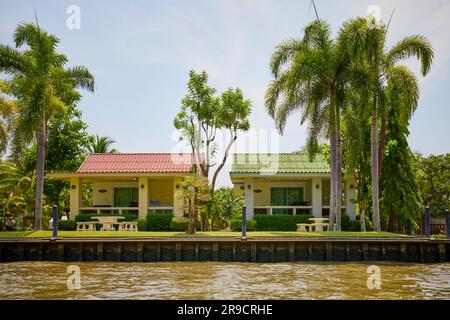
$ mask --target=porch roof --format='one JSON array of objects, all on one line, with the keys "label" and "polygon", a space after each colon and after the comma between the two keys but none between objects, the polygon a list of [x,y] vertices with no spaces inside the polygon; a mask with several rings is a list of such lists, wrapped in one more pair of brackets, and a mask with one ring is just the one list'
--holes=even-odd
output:
[{"label": "porch roof", "polygon": [[87,176],[96,175],[94,176],[104,175],[108,176],[112,174],[117,175],[132,174],[138,176],[144,174],[175,174],[179,173],[183,174],[192,172],[193,164],[193,160],[191,154],[183,153],[110,153],[106,154],[89,154],[81,165],[77,171],[69,173],[50,173],[47,175],[56,178],[66,178],[72,176]]},{"label": "porch roof", "polygon": [[110,153],[106,154],[92,154],[88,155],[80,167],[76,172],[79,173],[176,173],[180,172],[184,173],[188,173],[192,171],[193,162],[191,154],[181,153]]},{"label": "porch roof", "polygon": [[328,174],[331,172],[330,167],[324,156],[321,154],[316,154],[315,158],[311,162],[307,153],[267,153],[265,154],[234,154],[233,157],[232,168],[230,174],[232,176],[255,175],[307,175],[305,174],[318,175]]}]

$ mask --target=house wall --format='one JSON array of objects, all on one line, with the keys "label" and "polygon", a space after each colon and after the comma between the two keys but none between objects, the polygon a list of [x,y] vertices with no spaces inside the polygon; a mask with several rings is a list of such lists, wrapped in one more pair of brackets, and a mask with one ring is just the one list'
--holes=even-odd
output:
[{"label": "house wall", "polygon": [[159,201],[159,206],[173,206],[174,200],[173,179],[169,180],[149,180],[149,201]]}]

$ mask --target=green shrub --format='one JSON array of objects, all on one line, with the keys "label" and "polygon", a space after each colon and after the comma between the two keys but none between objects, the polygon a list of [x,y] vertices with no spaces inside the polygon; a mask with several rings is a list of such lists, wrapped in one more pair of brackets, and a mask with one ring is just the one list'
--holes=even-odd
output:
[{"label": "green shrub", "polygon": [[346,214],[342,214],[341,217],[341,230],[344,231],[352,231],[350,230],[351,226],[351,221],[352,221],[348,215]]},{"label": "green shrub", "polygon": [[348,231],[356,232],[360,232],[361,230],[361,224],[360,220],[351,220],[349,225],[349,229]]},{"label": "green shrub", "polygon": [[140,219],[136,220],[138,227],[138,231],[146,231],[148,230],[147,221],[146,219]]},{"label": "green shrub", "polygon": [[302,223],[310,223],[309,219],[313,216],[306,214],[302,214],[293,216],[289,215],[255,215],[254,219],[256,222],[256,231],[297,231],[297,224]]},{"label": "green shrub", "polygon": [[170,231],[171,224],[173,216],[172,214],[162,213],[148,213],[146,217],[147,223],[147,227],[148,231]]},{"label": "green shrub", "polygon": [[77,225],[75,221],[71,220],[59,220],[58,223],[58,230],[65,231],[75,231],[77,227]]},{"label": "green shrub", "polygon": [[0,231],[4,231],[5,229],[4,221],[2,220],[0,220]]},{"label": "green shrub", "polygon": [[369,217],[365,217],[366,232],[367,231],[374,231],[374,227],[372,221],[370,221]]},{"label": "green shrub", "polygon": [[170,226],[170,231],[174,231],[185,232],[187,227],[187,221],[182,221],[174,219],[172,219]]},{"label": "green shrub", "polygon": [[[234,219],[230,220],[230,227],[231,231],[242,231],[242,219]],[[256,221],[254,220],[247,220],[246,225],[246,230],[249,231],[256,231]]]}]

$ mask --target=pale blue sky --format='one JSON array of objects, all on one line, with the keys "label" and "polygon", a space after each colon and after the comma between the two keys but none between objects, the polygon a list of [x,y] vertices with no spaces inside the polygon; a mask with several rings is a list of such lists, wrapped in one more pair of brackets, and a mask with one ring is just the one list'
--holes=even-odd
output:
[{"label": "pale blue sky", "polygon": [[[210,84],[221,92],[229,86],[240,86],[247,97],[253,101],[251,124],[254,129],[262,130],[274,128],[272,120],[266,115],[263,104],[264,91],[270,79],[268,62],[276,44],[285,39],[301,36],[303,27],[315,17],[309,0],[246,0],[220,0],[98,1],[0,0],[0,43],[12,44],[12,33],[19,22],[34,22],[34,3],[36,4],[40,25],[61,39],[59,51],[69,56],[71,65],[83,64],[90,69],[96,80],[96,93],[85,93],[80,106],[91,133],[112,136],[117,142],[116,147],[122,152],[172,152],[177,143],[171,121],[180,107],[180,101],[186,91],[187,74],[190,69],[205,70],[210,74]],[[425,154],[450,152],[450,108],[450,81],[449,77],[450,55],[450,1],[410,1],[406,0],[334,1],[316,0],[320,18],[330,21],[335,34],[342,22],[350,17],[365,15],[368,5],[378,5],[381,10],[381,18],[386,21],[395,6],[388,39],[391,44],[407,35],[419,33],[428,37],[435,49],[435,61],[431,72],[426,79],[420,78],[422,92],[419,107],[410,125],[411,134],[409,140],[412,149]],[[305,128],[300,127],[298,115],[293,115],[287,125],[285,133],[279,140],[279,150],[289,152],[300,148],[305,143]],[[78,5],[81,10],[81,30],[70,30],[65,26],[68,15],[65,11],[69,5]],[[229,184],[228,169],[225,167],[219,184]],[[417,72],[417,63],[407,62]]]}]

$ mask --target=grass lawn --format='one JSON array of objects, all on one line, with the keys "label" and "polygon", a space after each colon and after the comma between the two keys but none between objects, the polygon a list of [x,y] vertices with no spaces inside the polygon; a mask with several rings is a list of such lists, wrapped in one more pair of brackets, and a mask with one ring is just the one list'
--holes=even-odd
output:
[{"label": "grass lawn", "polygon": [[[337,237],[403,237],[407,235],[384,232],[303,232],[279,232],[261,231],[259,232],[247,232],[248,237],[268,236],[279,237],[285,236],[308,237],[324,237],[328,236]],[[95,232],[83,231],[58,231],[58,237],[70,237],[97,236],[101,237],[108,236],[148,237],[178,237],[185,236],[185,232],[129,232],[99,231]],[[52,231],[26,231],[24,232],[0,232],[0,237],[34,237],[52,237]],[[218,236],[241,237],[241,232],[197,232],[196,236]]]}]

